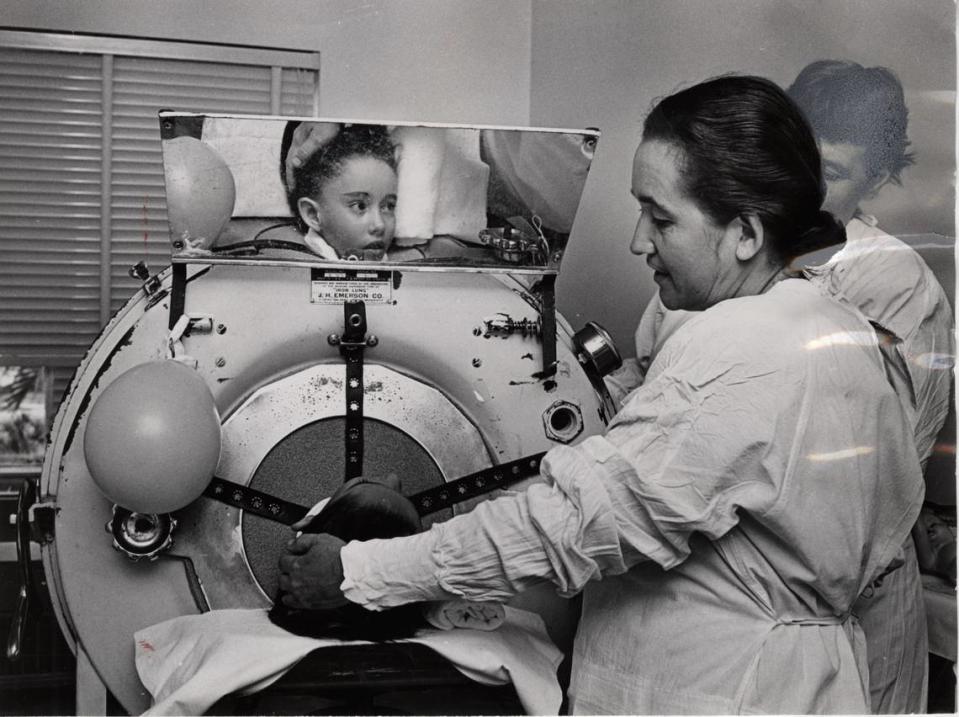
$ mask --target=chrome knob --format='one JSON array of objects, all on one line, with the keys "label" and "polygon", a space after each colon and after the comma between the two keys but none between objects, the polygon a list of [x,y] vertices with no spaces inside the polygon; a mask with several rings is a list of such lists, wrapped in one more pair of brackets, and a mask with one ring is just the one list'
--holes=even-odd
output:
[{"label": "chrome knob", "polygon": [[600,378],[619,368],[622,364],[622,359],[607,331],[594,322],[589,322],[573,336],[573,342],[578,359],[589,371],[593,372]]}]

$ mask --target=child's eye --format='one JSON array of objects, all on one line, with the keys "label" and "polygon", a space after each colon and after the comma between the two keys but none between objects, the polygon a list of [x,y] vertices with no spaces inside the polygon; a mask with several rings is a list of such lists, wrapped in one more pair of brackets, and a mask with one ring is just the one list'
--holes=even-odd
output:
[{"label": "child's eye", "polygon": [[396,204],[396,200],[391,200],[384,202],[382,206],[382,210],[391,213],[395,212]]},{"label": "child's eye", "polygon": [[353,209],[358,212],[365,212],[368,208],[368,204],[366,200],[355,200],[350,202],[349,206]]}]

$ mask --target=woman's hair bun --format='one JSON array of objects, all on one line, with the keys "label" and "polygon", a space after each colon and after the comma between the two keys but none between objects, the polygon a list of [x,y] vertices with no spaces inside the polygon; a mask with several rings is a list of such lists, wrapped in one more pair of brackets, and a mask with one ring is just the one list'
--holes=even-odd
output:
[{"label": "woman's hair bun", "polygon": [[829,211],[819,210],[808,228],[797,236],[790,249],[791,258],[810,253],[829,247],[843,244],[846,240],[846,234],[844,226]]}]

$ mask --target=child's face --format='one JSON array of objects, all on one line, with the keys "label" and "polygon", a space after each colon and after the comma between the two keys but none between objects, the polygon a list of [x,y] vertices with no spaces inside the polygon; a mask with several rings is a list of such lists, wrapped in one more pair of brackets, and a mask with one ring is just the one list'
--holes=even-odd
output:
[{"label": "child's face", "polygon": [[352,255],[362,259],[373,260],[381,259],[391,243],[394,235],[397,180],[396,173],[388,164],[376,158],[359,156],[346,159],[339,175],[326,181],[318,197],[311,201],[315,207],[315,218],[311,216],[304,217],[307,223],[319,232],[325,241],[333,247],[342,258]]}]

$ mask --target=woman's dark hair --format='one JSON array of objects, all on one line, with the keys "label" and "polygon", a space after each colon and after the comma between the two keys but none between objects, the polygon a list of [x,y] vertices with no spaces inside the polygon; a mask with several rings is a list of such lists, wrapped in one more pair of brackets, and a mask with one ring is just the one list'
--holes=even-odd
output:
[{"label": "woman's dark hair", "polygon": [[755,214],[760,220],[775,252],[785,261],[817,249],[844,242],[846,232],[830,213],[821,210],[825,192],[817,143],[801,111],[779,86],[761,77],[729,75],[708,80],[660,100],[644,122],[643,140],[664,140],[683,151],[682,177],[685,191],[713,221],[724,225],[739,215]]},{"label": "woman's dark hair", "polygon": [[[302,532],[307,533],[328,533],[345,541],[379,539],[412,535],[422,530],[421,522],[413,504],[401,494],[381,483],[358,480],[346,485],[332,497],[328,503]],[[418,629],[427,626],[419,604],[409,604],[378,612],[353,604],[330,610],[295,609],[284,605],[279,594],[269,614],[270,620],[275,624],[289,631],[302,636],[376,641],[409,637]]]},{"label": "woman's dark hair", "polygon": [[866,166],[873,177],[887,170],[891,180],[898,184],[902,170],[914,163],[914,156],[908,151],[909,141],[907,136],[908,114],[902,84],[890,69],[879,66],[867,68],[855,62],[839,60],[821,60],[809,64],[801,71],[786,92],[804,112],[817,137],[832,142],[843,142],[864,147]]},{"label": "woman's dark hair", "polygon": [[280,152],[280,172],[286,190],[288,206],[301,231],[307,231],[299,218],[298,199],[302,197],[317,197],[326,181],[339,175],[346,160],[355,157],[371,157],[383,161],[396,171],[395,146],[384,126],[357,124],[341,126],[333,138],[310,156],[299,167],[293,168],[293,186],[286,186],[286,159],[292,144],[293,135],[300,122],[287,122],[281,141]]}]

